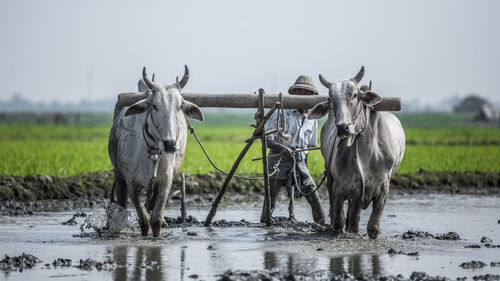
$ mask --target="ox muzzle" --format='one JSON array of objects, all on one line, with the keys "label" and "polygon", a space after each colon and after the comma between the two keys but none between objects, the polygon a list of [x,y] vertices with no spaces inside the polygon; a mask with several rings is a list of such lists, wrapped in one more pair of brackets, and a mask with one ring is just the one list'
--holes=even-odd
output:
[{"label": "ox muzzle", "polygon": [[180,149],[179,148],[177,145],[177,141],[173,139],[166,139],[168,140],[163,140],[160,144],[160,149],[168,153],[169,152],[175,152]]},{"label": "ox muzzle", "polygon": [[336,123],[337,136],[342,139],[345,138],[346,138],[351,135],[351,127],[349,124],[345,123],[338,123],[337,125]]}]

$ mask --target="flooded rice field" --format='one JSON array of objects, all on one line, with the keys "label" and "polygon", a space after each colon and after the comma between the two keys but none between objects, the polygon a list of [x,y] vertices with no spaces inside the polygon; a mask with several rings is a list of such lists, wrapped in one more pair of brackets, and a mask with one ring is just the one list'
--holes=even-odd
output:
[{"label": "flooded rice field", "polygon": [[[277,272],[284,274],[301,274],[316,279],[327,279],[339,272],[348,272],[351,276],[398,275],[408,278],[415,272],[424,272],[431,276],[443,276],[452,279],[458,278],[495,280],[500,273],[500,230],[500,197],[459,195],[394,195],[387,202],[381,224],[381,234],[377,240],[369,240],[366,234],[366,225],[371,208],[362,212],[360,235],[344,234],[334,239],[329,231],[312,224],[283,222],[268,228],[258,224],[262,202],[230,203],[220,207],[214,220],[236,221],[241,223],[226,224],[222,222],[207,228],[194,224],[189,226],[163,228],[161,238],[141,237],[138,230],[100,237],[90,229],[85,229],[82,236],[80,227],[87,218],[83,216],[73,216],[78,212],[84,212],[95,221],[102,219],[97,213],[103,209],[86,209],[61,212],[41,212],[26,216],[0,216],[0,255],[19,256],[24,253],[35,255],[40,261],[31,268],[4,270],[0,271],[3,280],[219,280],[229,280],[240,271]],[[312,218],[307,203],[303,199],[296,201],[295,213],[298,220],[311,222]],[[191,203],[188,207],[188,214],[200,221],[205,219],[209,206]],[[166,208],[165,216],[176,217],[180,214],[178,205],[175,201]],[[274,216],[287,216],[287,201],[281,201]],[[73,218],[74,223],[61,224]],[[323,208],[328,209],[328,203],[324,201]],[[247,277],[250,273],[244,273],[240,278]],[[71,267],[67,261],[58,258],[71,260]]]}]

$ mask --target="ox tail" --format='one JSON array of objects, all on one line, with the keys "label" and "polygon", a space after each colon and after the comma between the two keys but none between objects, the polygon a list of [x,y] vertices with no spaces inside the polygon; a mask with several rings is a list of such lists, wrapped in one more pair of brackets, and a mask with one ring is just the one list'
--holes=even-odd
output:
[{"label": "ox tail", "polygon": [[171,189],[174,173],[174,169],[175,155],[174,153],[162,154],[159,160],[158,174],[154,184],[155,188],[153,189],[155,201],[151,204],[155,204],[150,217],[150,222],[154,238],[159,236],[162,223],[162,217],[164,208],[169,194]]}]

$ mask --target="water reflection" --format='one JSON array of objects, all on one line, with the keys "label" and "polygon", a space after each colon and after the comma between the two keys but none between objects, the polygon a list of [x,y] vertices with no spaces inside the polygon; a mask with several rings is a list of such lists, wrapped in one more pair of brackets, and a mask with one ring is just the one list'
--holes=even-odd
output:
[{"label": "water reflection", "polygon": [[277,268],[278,264],[277,258],[275,252],[264,252],[264,269],[266,269],[270,270],[276,268]]},{"label": "water reflection", "polygon": [[112,251],[117,268],[113,273],[114,281],[123,281],[130,280],[134,281],[139,280],[166,280],[163,275],[162,266],[162,247],[139,247],[117,246]]},{"label": "water reflection", "polygon": [[381,264],[379,255],[360,255],[338,256],[329,258],[329,267],[328,269],[328,264],[322,266],[322,259],[328,259],[327,257],[301,258],[301,256],[294,254],[277,254],[276,252],[268,251],[263,253],[263,268],[269,270],[278,270],[285,271],[288,273],[294,273],[302,271],[307,271],[309,272],[323,270],[328,270],[333,273],[348,272],[354,276],[369,275],[378,275],[382,273]]},{"label": "water reflection", "polygon": [[334,257],[330,258],[330,271],[333,273],[339,273],[345,271],[356,277],[364,275],[378,275],[382,273],[381,263],[379,255],[365,255],[355,254],[348,256],[342,256]]},{"label": "water reflection", "polygon": [[274,270],[278,269],[282,271],[286,271],[289,275],[290,274],[305,270],[310,271],[320,270],[321,268],[318,267],[318,260],[315,258],[308,258],[304,259],[294,254],[283,254],[278,256],[276,252],[268,251],[264,253],[263,268],[269,270]]}]

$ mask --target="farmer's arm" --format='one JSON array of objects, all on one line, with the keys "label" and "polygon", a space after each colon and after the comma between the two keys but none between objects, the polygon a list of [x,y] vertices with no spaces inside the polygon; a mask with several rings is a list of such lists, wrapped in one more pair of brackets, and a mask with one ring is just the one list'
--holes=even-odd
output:
[{"label": "farmer's arm", "polygon": [[[278,137],[279,137],[277,132],[270,134],[267,137],[267,145],[270,149],[274,150],[279,151],[284,154],[285,157],[289,157],[291,156],[291,152],[292,150],[286,146],[281,144],[277,142]],[[276,129],[277,114],[276,110],[269,119],[266,124],[266,131],[270,131],[271,130]]]}]

